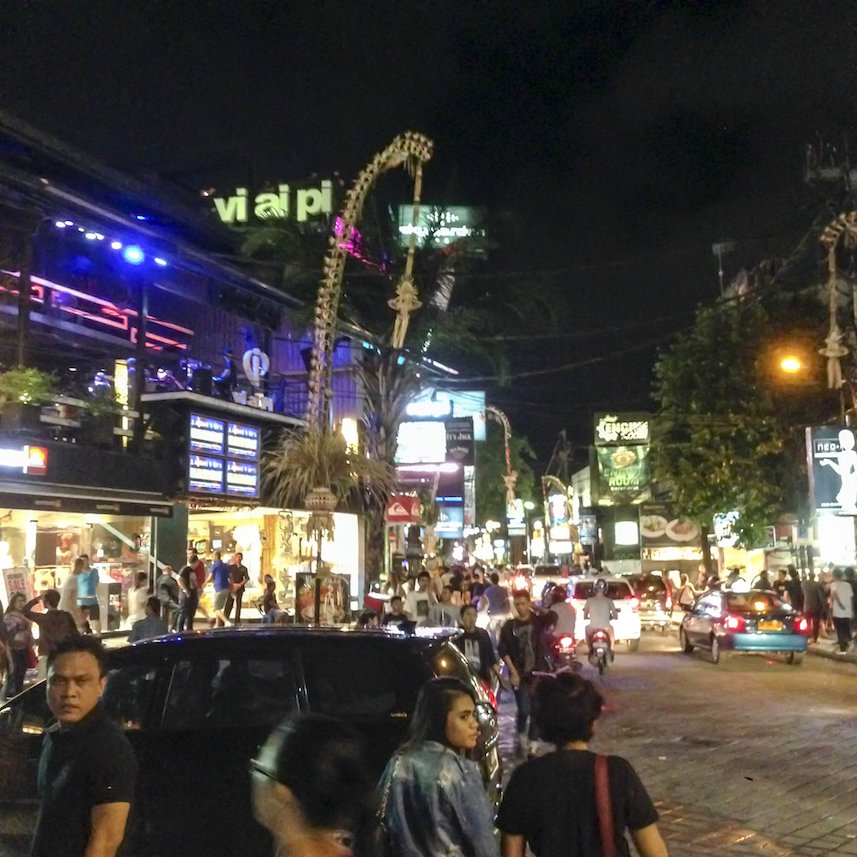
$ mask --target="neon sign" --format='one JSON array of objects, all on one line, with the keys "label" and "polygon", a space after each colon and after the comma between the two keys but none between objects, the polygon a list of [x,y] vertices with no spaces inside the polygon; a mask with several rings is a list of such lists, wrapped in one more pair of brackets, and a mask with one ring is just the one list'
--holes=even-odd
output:
[{"label": "neon sign", "polygon": [[[138,327],[134,322],[138,315],[137,310],[118,307],[110,301],[38,276],[31,276],[31,303],[45,305],[45,290],[74,297],[78,306],[59,304],[55,307],[58,311],[123,334],[133,344],[137,342]],[[166,346],[184,351],[188,349],[188,344],[175,337],[179,334],[188,337],[194,336],[194,331],[186,327],[147,315],[146,345],[150,350],[161,351]],[[1,274],[20,279],[20,272],[2,270]],[[0,290],[17,296],[19,289],[0,286]]]}]

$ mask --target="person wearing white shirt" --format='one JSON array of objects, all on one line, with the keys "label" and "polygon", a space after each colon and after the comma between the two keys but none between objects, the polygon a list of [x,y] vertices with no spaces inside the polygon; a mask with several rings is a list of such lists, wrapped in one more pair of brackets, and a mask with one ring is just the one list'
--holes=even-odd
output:
[{"label": "person wearing white shirt", "polygon": [[126,624],[129,629],[132,628],[134,623],[146,618],[146,604],[149,597],[148,582],[148,577],[147,572],[136,572],[135,579],[135,585],[129,590],[128,597],[128,613]]},{"label": "person wearing white shirt", "polygon": [[405,601],[405,610],[413,621],[420,623],[429,618],[429,610],[435,600],[429,590],[430,576],[427,571],[421,571],[418,575],[416,581],[416,588],[407,593]]},{"label": "person wearing white shirt", "polygon": [[837,640],[839,649],[838,654],[844,655],[851,640],[851,622],[854,615],[853,591],[849,582],[845,580],[842,570],[837,568],[833,572],[833,579],[830,586],[830,603],[833,622],[837,635]]},{"label": "person wearing white shirt", "polygon": [[79,575],[83,573],[85,566],[84,560],[79,557],[74,561],[71,572],[64,583],[62,588],[59,609],[64,610],[71,614],[79,630],[82,625],[82,615],[78,603],[78,581]]}]

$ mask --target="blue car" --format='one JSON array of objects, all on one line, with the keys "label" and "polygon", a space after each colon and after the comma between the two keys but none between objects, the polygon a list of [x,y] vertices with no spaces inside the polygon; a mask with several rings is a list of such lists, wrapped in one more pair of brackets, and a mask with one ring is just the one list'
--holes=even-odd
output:
[{"label": "blue car", "polygon": [[710,650],[714,663],[721,663],[725,653],[731,651],[764,652],[786,652],[789,664],[800,664],[807,647],[810,625],[808,619],[772,592],[754,589],[749,591],[717,590],[704,593],[682,620],[679,631],[680,647],[687,655],[697,648]]}]

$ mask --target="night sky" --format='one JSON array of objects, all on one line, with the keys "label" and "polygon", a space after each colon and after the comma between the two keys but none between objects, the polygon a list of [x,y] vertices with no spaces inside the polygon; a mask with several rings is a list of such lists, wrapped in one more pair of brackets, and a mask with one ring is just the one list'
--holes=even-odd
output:
[{"label": "night sky", "polygon": [[575,443],[587,444],[592,409],[647,407],[655,349],[691,319],[693,307],[719,294],[713,242],[735,240],[739,247],[727,260],[727,275],[769,256],[787,254],[812,219],[802,178],[805,145],[820,133],[838,142],[854,129],[857,86],[857,5],[853,2],[662,3],[514,2],[206,2],[1,0],[0,105],[41,128],[129,171],[184,179],[229,167],[284,181],[337,172],[348,179],[397,133],[412,128],[433,137],[437,154],[426,170],[424,200],[489,207],[512,218],[515,238],[502,256],[529,287],[558,293],[561,336],[515,347],[513,373],[528,373],[610,356],[611,360],[524,378],[491,393],[546,459],[558,431],[566,427]]}]

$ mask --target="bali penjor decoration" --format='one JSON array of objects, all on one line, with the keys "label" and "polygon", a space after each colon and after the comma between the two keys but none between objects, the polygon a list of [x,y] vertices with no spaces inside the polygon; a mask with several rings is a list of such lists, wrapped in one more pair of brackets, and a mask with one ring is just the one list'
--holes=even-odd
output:
[{"label": "bali penjor decoration", "polygon": [[839,279],[837,263],[837,249],[842,241],[857,241],[857,212],[848,212],[839,216],[824,229],[820,239],[827,251],[829,327],[823,348],[819,349],[819,353],[827,358],[827,380],[829,389],[839,389],[843,384],[841,360],[848,353],[848,349],[844,344],[844,335],[838,325],[837,312],[839,289]]},{"label": "bali penjor decoration", "polygon": [[[429,139],[418,133],[406,132],[398,136],[361,171],[346,195],[341,215],[341,229],[330,237],[315,309],[314,339],[311,360],[306,418],[309,427],[322,430],[329,422],[331,366],[336,320],[348,247],[354,240],[356,226],[366,197],[382,173],[400,166],[408,168],[414,175],[414,206],[413,225],[417,226],[421,189],[422,165],[432,158],[433,144]],[[412,274],[416,235],[416,229],[412,231],[405,270],[389,306],[397,312],[390,344],[394,349],[403,348],[410,315],[421,306]]]}]

